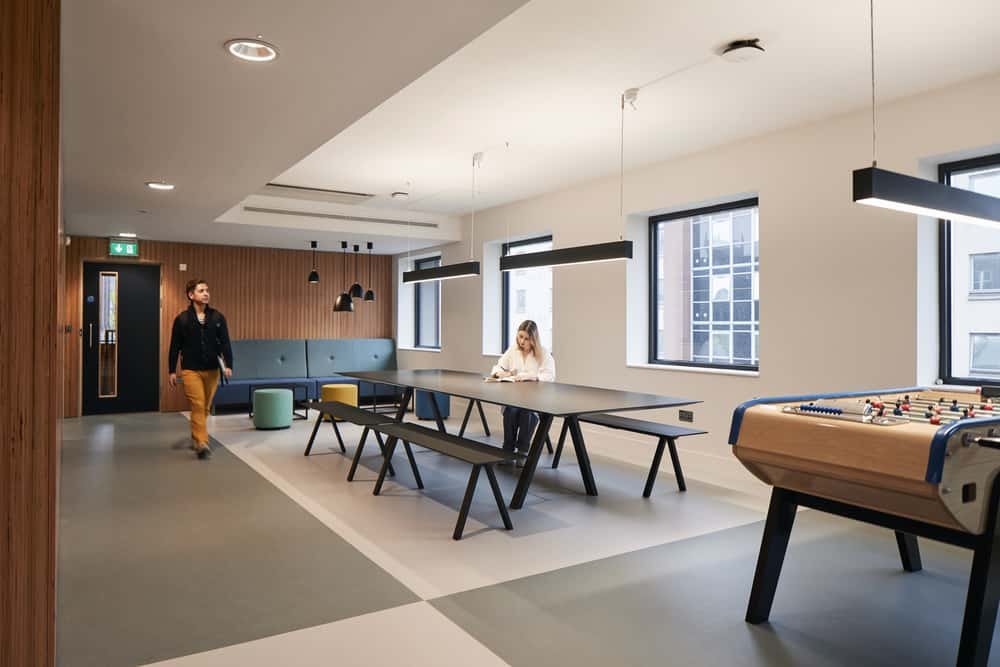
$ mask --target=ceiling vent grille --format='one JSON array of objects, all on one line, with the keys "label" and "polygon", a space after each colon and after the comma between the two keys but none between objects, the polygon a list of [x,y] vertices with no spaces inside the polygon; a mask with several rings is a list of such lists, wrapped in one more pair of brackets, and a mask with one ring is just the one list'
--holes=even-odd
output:
[{"label": "ceiling vent grille", "polygon": [[440,226],[434,222],[412,221],[344,215],[328,213],[303,211],[243,205],[243,210],[247,212],[272,214],[347,221],[395,225],[403,227],[411,227],[436,229]]},{"label": "ceiling vent grille", "polygon": [[281,197],[293,199],[325,202],[349,205],[356,205],[365,203],[376,195],[363,193],[298,186],[276,183],[268,183],[256,193],[260,195]]}]

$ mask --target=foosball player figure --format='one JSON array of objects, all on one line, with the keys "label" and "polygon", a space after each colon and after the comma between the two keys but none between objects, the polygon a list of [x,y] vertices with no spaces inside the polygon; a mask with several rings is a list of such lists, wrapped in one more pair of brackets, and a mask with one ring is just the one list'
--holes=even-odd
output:
[{"label": "foosball player figure", "polygon": [[974,417],[976,416],[976,412],[974,404],[969,404],[968,408],[966,412],[968,417]]},{"label": "foosball player figure", "polygon": [[957,399],[953,399],[951,405],[951,411],[956,412],[960,412],[961,408],[959,407]]},{"label": "foosball player figure", "polygon": [[896,416],[903,416],[903,411],[901,405],[901,401],[897,400],[893,409],[893,414]]},{"label": "foosball player figure", "polygon": [[981,407],[984,411],[993,411],[993,402],[992,398],[987,398],[985,402]]},{"label": "foosball player figure", "polygon": [[935,415],[935,414],[932,409],[928,408],[927,409],[924,414],[924,418],[929,419]]}]

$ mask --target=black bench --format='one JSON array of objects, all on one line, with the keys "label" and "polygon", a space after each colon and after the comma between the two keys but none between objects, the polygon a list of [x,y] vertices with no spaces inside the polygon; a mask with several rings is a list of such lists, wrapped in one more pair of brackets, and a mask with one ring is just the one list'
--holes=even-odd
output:
[{"label": "black bench", "polygon": [[[309,456],[316,436],[324,417],[329,416],[342,453],[346,453],[344,441],[337,424],[337,419],[365,427],[356,450],[348,476],[348,480],[352,482],[369,432],[373,426],[387,423],[391,423],[395,421],[392,416],[363,409],[347,404],[335,401],[312,401],[309,406],[319,413],[303,456]],[[380,448],[384,454],[385,446],[379,433],[374,432]],[[394,469],[390,466],[389,473],[395,475]]]},{"label": "black bench", "polygon": [[515,461],[524,457],[514,453],[415,424],[405,423],[375,425],[371,428],[388,436],[385,445],[385,458],[373,494],[379,495],[397,442],[402,440],[407,449],[417,482],[417,487],[423,489],[408,443],[412,443],[473,465],[472,470],[453,534],[453,540],[461,539],[478,480],[480,469],[484,469],[505,527],[509,531],[513,527],[493,469],[494,464],[506,461]]},{"label": "black bench", "polygon": [[[707,433],[706,431],[670,425],[611,414],[590,414],[579,416],[578,421],[646,435],[657,436],[659,439],[643,492],[643,497],[650,497],[665,447],[669,449],[671,459],[679,491],[687,491],[676,447],[676,438]],[[568,419],[563,426],[551,467],[557,468],[570,424]],[[578,437],[582,438],[582,434],[577,427]]]}]

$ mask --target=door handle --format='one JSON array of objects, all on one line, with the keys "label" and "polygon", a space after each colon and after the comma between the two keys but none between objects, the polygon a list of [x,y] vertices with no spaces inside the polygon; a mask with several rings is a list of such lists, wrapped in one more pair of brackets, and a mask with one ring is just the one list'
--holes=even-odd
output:
[{"label": "door handle", "polygon": [[89,348],[91,348],[92,350],[93,344],[93,323],[89,323]]}]

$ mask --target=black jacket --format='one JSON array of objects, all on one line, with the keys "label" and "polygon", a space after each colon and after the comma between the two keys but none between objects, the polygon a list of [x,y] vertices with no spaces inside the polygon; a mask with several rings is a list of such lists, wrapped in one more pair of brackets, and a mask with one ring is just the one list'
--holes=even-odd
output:
[{"label": "black jacket", "polygon": [[218,356],[222,356],[228,368],[233,368],[233,354],[226,321],[222,313],[206,305],[205,324],[200,323],[193,305],[190,305],[188,309],[177,316],[173,323],[168,361],[170,374],[175,372],[179,353],[183,370],[208,370],[219,369]]}]

